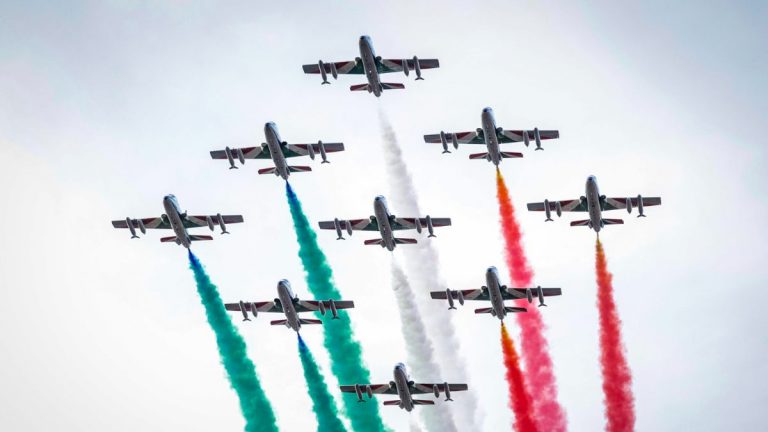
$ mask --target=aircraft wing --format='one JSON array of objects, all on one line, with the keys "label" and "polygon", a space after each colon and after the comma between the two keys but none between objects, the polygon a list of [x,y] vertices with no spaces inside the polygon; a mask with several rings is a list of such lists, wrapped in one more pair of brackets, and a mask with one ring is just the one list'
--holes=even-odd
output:
[{"label": "aircraft wing", "polygon": [[[391,224],[392,230],[399,230],[416,229],[416,219],[418,219],[423,229],[427,229],[427,222],[426,218],[403,218],[397,217]],[[436,227],[451,226],[451,218],[431,218],[432,223],[433,227],[438,228]]]},{"label": "aircraft wing", "polygon": [[[503,299],[523,299],[527,298],[526,288],[507,288],[506,290],[502,289],[501,292]],[[560,288],[542,288],[543,296],[545,297],[554,296],[558,296],[562,294]],[[532,296],[535,297],[538,295],[538,288],[532,287],[531,290]]]},{"label": "aircraft wing", "polygon": [[[534,130],[503,130],[499,140],[500,143],[524,142],[524,133],[528,135],[529,142],[534,142]],[[555,139],[559,138],[559,130],[539,130],[540,139],[543,140]]]},{"label": "aircraft wing", "polygon": [[[573,212],[583,212],[587,211],[587,207],[585,203],[583,203],[578,199],[573,200],[549,201],[549,211],[555,212],[559,201],[562,211]],[[545,211],[545,207],[543,201],[538,203],[528,203],[527,207],[529,211]]]},{"label": "aircraft wing", "polygon": [[[371,389],[373,394],[397,394],[396,386],[389,384],[370,384]],[[342,392],[347,393],[356,393],[356,389],[355,385],[341,385],[340,388]],[[367,384],[359,384],[364,395],[366,392],[366,388]]]},{"label": "aircraft wing", "polygon": [[[469,290],[451,290],[451,295],[453,299],[458,299],[458,293],[461,292],[465,300],[490,300],[488,293],[482,289],[471,289]],[[447,291],[434,291],[429,293],[432,299],[440,299],[447,300]]]},{"label": "aircraft wing", "polygon": [[[218,215],[199,215],[195,216],[188,216],[182,219],[184,226],[187,228],[201,227],[208,226],[207,218],[211,217],[210,218],[214,226],[215,225],[219,225]],[[225,225],[230,224],[236,223],[240,223],[244,222],[242,215],[221,215]]]},{"label": "aircraft wing", "polygon": [[[466,132],[457,132],[445,133],[447,143],[450,145],[453,140],[453,136],[455,136],[458,143],[463,144],[485,144],[485,142],[483,134],[476,131],[470,131]],[[424,135],[424,139],[426,143],[433,143],[442,144],[441,134],[430,134],[428,135]]]},{"label": "aircraft wing", "polygon": [[[284,148],[283,154],[284,153],[285,158],[292,157],[309,155],[309,149],[310,145],[316,155],[321,155],[320,146],[317,142],[313,144],[287,144]],[[344,151],[344,147],[343,143],[323,143],[323,147],[326,153]]]},{"label": "aircraft wing", "polygon": [[[243,302],[246,311],[253,313],[254,309],[258,312],[283,312],[282,306],[274,301],[267,301],[265,302]],[[225,309],[229,311],[242,311],[240,303],[225,303]]]},{"label": "aircraft wing", "polygon": [[[295,306],[297,312],[305,312],[320,311],[319,303],[323,303],[326,310],[330,310],[330,301],[303,300],[299,300]],[[334,300],[334,304],[337,309],[347,309],[354,308],[354,302],[352,301]]]},{"label": "aircraft wing", "polygon": [[[624,209],[628,207],[626,204],[629,199],[633,208],[638,208],[639,201],[637,197],[634,198],[606,198],[604,204],[604,210]],[[661,203],[661,197],[642,197],[642,203],[644,207],[660,205]]]},{"label": "aircraft wing", "polygon": [[[155,217],[153,218],[131,219],[130,221],[133,228],[136,229],[140,229],[139,220],[143,224],[146,229],[171,229],[171,224],[165,218],[161,217]],[[129,228],[127,220],[117,220],[112,222],[113,228],[124,229]]]},{"label": "aircraft wing", "polygon": [[[354,61],[347,61],[328,63],[323,64],[326,74],[332,75],[332,68],[335,68],[337,74],[364,74],[364,70],[362,62],[358,63]],[[304,73],[309,74],[320,74],[320,69],[319,64],[310,64],[302,66]]]},{"label": "aircraft wing", "polygon": [[[446,383],[415,383],[410,386],[410,392],[413,394],[419,394],[434,393],[434,388],[436,385],[440,392],[445,392]],[[458,391],[468,391],[468,384],[452,384],[447,384],[448,388],[451,392]]]},{"label": "aircraft wing", "polygon": [[[415,70],[415,63],[413,59],[381,59],[377,68],[379,73],[402,72],[406,67],[410,70]],[[439,66],[439,59],[419,59],[419,66],[421,70],[427,69],[438,68]]]},{"label": "aircraft wing", "polygon": [[[339,224],[342,231],[347,230],[348,223],[352,230],[379,231],[378,223],[373,215],[371,218],[365,219],[339,220]],[[321,221],[319,224],[320,229],[335,230],[335,225],[334,221]]]},{"label": "aircraft wing", "polygon": [[[242,152],[244,159],[270,159],[271,157],[269,150],[267,146],[258,146],[254,147],[236,148],[229,149],[234,160],[239,159],[239,153]],[[212,159],[228,159],[226,152],[226,150],[216,150],[210,152]]]}]

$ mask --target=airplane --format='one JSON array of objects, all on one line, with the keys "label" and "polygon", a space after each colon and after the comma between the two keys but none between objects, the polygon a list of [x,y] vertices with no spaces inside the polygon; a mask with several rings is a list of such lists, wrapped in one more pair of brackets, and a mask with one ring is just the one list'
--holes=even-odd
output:
[{"label": "airplane", "polygon": [[552,221],[550,212],[555,211],[559,218],[563,211],[574,212],[588,212],[589,219],[572,221],[570,226],[588,226],[598,234],[603,226],[624,223],[622,219],[605,219],[601,216],[603,211],[622,209],[626,209],[628,213],[632,212],[633,207],[637,207],[639,213],[638,217],[645,217],[644,207],[661,205],[661,197],[643,197],[639,195],[635,198],[610,198],[600,194],[595,175],[587,177],[585,196],[581,196],[579,199],[571,200],[552,201],[546,200],[542,203],[527,203],[528,211],[544,211],[546,216],[545,221]]},{"label": "airplane", "polygon": [[213,240],[212,236],[198,235],[192,235],[187,232],[188,228],[208,226],[210,230],[214,231],[214,225],[218,225],[221,229],[221,234],[230,234],[226,229],[226,224],[237,223],[242,223],[244,218],[240,215],[222,215],[218,213],[214,215],[207,215],[189,216],[186,211],[182,212],[175,196],[171,194],[164,197],[162,202],[166,212],[159,217],[138,219],[132,219],[128,217],[124,220],[112,221],[113,227],[121,229],[128,228],[131,234],[131,239],[140,237],[136,234],[136,229],[140,230],[142,234],[146,234],[146,229],[173,229],[175,236],[161,238],[160,242],[172,242],[190,249],[192,241]]},{"label": "airplane", "polygon": [[258,174],[274,174],[287,180],[291,172],[306,172],[312,169],[307,166],[289,166],[286,160],[288,158],[308,155],[313,161],[319,152],[323,164],[328,163],[327,153],[343,151],[344,147],[343,143],[324,143],[320,141],[315,144],[289,144],[281,139],[277,127],[274,122],[267,122],[264,127],[266,142],[257,147],[233,148],[227,147],[223,150],[210,151],[212,159],[227,159],[230,165],[229,169],[237,169],[235,159],[239,160],[241,164],[245,164],[245,159],[272,159],[275,167],[259,169]]},{"label": "airplane", "polygon": [[250,321],[248,311],[256,318],[259,312],[284,313],[285,319],[271,321],[270,325],[284,325],[299,333],[302,324],[322,324],[322,320],[300,318],[297,313],[318,311],[323,316],[330,310],[333,319],[339,319],[338,310],[353,308],[355,304],[351,301],[335,300],[331,299],[326,301],[308,300],[300,300],[293,292],[288,280],[283,279],[278,282],[277,289],[278,297],[272,301],[227,303],[224,308],[229,311],[240,311],[244,317],[243,321]]},{"label": "airplane", "polygon": [[398,363],[394,369],[394,380],[387,384],[366,384],[344,385],[340,386],[341,391],[347,393],[356,393],[359,402],[366,402],[363,398],[363,393],[367,394],[369,399],[373,399],[373,394],[389,394],[398,395],[399,399],[386,401],[382,404],[389,406],[395,405],[409,412],[417,405],[434,405],[435,401],[413,399],[412,396],[416,394],[424,394],[433,393],[437,399],[442,391],[446,397],[445,401],[454,401],[451,397],[451,392],[468,390],[467,384],[432,383],[416,383],[411,380],[403,363]]},{"label": "airplane", "polygon": [[443,154],[450,153],[448,146],[449,139],[455,149],[459,148],[459,144],[485,144],[487,148],[486,152],[470,154],[469,159],[485,159],[498,166],[503,158],[523,158],[522,153],[501,151],[499,143],[523,142],[527,148],[532,140],[536,143],[536,150],[543,150],[541,140],[555,139],[559,138],[559,130],[540,130],[536,127],[532,130],[507,130],[497,127],[491,107],[487,107],[482,110],[481,119],[481,127],[475,131],[446,133],[442,131],[438,134],[424,135],[425,143],[442,143]]},{"label": "airplane", "polygon": [[488,313],[502,320],[508,313],[527,312],[527,308],[504,306],[504,300],[527,299],[529,303],[533,303],[533,297],[537,295],[539,302],[539,307],[545,306],[544,297],[561,295],[561,288],[543,288],[539,286],[532,288],[511,288],[500,284],[497,267],[490,266],[486,272],[486,285],[478,289],[464,290],[456,290],[434,291],[430,293],[432,299],[448,299],[449,309],[456,309],[454,299],[458,300],[462,306],[466,300],[483,300],[491,302],[491,307],[475,309],[476,314]]},{"label": "airplane", "polygon": [[331,84],[327,79],[327,74],[331,74],[335,80],[341,74],[365,75],[368,82],[364,84],[352,85],[350,91],[361,91],[365,90],[379,98],[384,90],[397,89],[403,89],[405,85],[398,83],[382,83],[379,74],[402,71],[408,77],[410,69],[416,72],[416,80],[423,80],[421,73],[422,69],[439,68],[439,61],[435,59],[420,59],[415,56],[411,59],[383,59],[375,54],[370,36],[363,36],[359,37],[359,46],[360,56],[351,61],[325,63],[320,59],[317,64],[302,65],[305,74],[320,74],[322,78],[322,85]]},{"label": "airplane", "polygon": [[335,229],[339,240],[344,240],[341,230],[346,230],[351,237],[353,230],[380,231],[381,239],[364,240],[364,245],[379,245],[393,251],[397,244],[413,244],[418,243],[416,239],[394,237],[394,231],[414,229],[420,234],[425,226],[429,233],[429,237],[435,237],[434,227],[451,226],[451,218],[433,218],[429,215],[424,218],[399,218],[389,213],[386,200],[383,196],[377,196],[374,200],[374,215],[367,219],[340,220],[337,218],[332,221],[323,221],[318,223],[321,229],[331,230]]}]

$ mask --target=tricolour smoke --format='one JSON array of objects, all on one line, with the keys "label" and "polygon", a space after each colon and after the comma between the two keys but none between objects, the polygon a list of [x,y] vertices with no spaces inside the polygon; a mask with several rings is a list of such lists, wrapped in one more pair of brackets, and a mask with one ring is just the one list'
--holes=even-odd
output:
[{"label": "tricolour smoke", "polygon": [[522,371],[520,370],[519,358],[515,348],[514,343],[507,331],[506,327],[502,322],[501,329],[501,343],[502,347],[504,364],[506,372],[505,377],[507,382],[509,395],[509,405],[515,415],[514,428],[516,432],[533,432],[537,431],[536,423],[533,420],[533,411],[531,398],[525,387]]},{"label": "tricolour smoke", "polygon": [[[412,290],[404,271],[397,262],[393,259],[391,266],[393,288],[397,301],[401,324],[401,329],[406,345],[408,366],[415,378],[422,382],[440,382],[441,376],[440,368],[435,359],[432,343],[427,333]],[[424,406],[420,410],[426,429],[431,432],[444,432],[457,431],[451,412],[446,404],[438,403],[434,406]]]},{"label": "tricolour smoke", "polygon": [[298,335],[298,348],[309,395],[312,401],[312,406],[318,423],[317,432],[346,432],[346,429],[339,417],[339,413],[334,400],[329,390],[325,380],[311,352],[300,335]]},{"label": "tricolour smoke", "polygon": [[[317,242],[316,234],[303,211],[300,201],[288,183],[286,183],[286,192],[294,227],[299,245],[299,254],[306,276],[308,287],[313,296],[318,299],[337,299],[341,297],[339,291],[335,285],[331,268]],[[342,319],[323,325],[324,335],[324,345],[330,356],[332,371],[341,385],[350,385],[370,382],[370,373],[363,360],[361,347],[355,336],[349,320],[341,310],[338,314]],[[347,394],[343,399],[345,406],[345,411],[351,422],[353,430],[357,432],[375,432],[387,430],[382,421],[377,403],[357,403],[357,398]]]},{"label": "tricolour smoke", "polygon": [[189,250],[190,266],[194,273],[197,289],[206,313],[207,320],[215,335],[220,357],[231,385],[239,399],[240,407],[246,422],[245,432],[277,432],[278,428],[272,407],[262,388],[253,363],[248,357],[246,351],[246,344],[232,323],[215,285],[211,281],[197,257]]},{"label": "tricolour smoke", "polygon": [[612,274],[608,272],[606,256],[599,238],[596,243],[596,271],[598,287],[597,303],[599,312],[600,344],[600,360],[605,401],[605,413],[607,420],[607,425],[606,429],[610,432],[624,432],[634,430],[635,417],[634,406],[634,399],[631,386],[632,382],[631,373],[625,355],[621,335],[621,324],[613,295]]},{"label": "tricolour smoke", "polygon": [[[568,428],[565,412],[557,400],[557,387],[547,341],[544,335],[545,327],[541,314],[536,308],[529,307],[528,312],[516,314],[517,320],[521,328],[521,351],[526,373],[526,380],[533,402],[536,423],[541,430],[557,432],[563,432]],[[496,173],[497,193],[502,231],[505,247],[505,257],[512,282],[516,287],[530,287],[533,283],[533,272],[528,262],[522,243],[522,235],[509,194],[502,175],[497,167]]]},{"label": "tricolour smoke", "polygon": [[[467,382],[467,370],[464,359],[460,355],[461,349],[454,325],[446,313],[444,306],[429,299],[428,291],[445,291],[445,285],[441,282],[439,274],[439,257],[437,251],[427,242],[422,241],[418,244],[402,246],[409,272],[413,280],[423,291],[419,292],[417,298],[426,325],[434,335],[433,342],[443,371],[450,372],[451,376],[461,382]],[[409,217],[418,217],[423,216],[420,211],[416,189],[394,132],[384,113],[380,111],[380,120],[384,141],[384,153],[387,176],[393,196],[391,202],[395,205],[394,209],[400,214]],[[461,401],[457,400],[453,408],[458,429],[462,431],[481,430],[482,417],[475,395],[470,390]]]}]

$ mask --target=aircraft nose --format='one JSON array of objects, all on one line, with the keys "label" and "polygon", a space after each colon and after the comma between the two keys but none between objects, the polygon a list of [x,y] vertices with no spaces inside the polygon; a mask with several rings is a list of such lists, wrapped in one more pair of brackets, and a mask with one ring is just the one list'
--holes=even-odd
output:
[{"label": "aircraft nose", "polygon": [[492,112],[492,109],[490,107],[486,107],[483,109],[483,113],[488,113]]}]

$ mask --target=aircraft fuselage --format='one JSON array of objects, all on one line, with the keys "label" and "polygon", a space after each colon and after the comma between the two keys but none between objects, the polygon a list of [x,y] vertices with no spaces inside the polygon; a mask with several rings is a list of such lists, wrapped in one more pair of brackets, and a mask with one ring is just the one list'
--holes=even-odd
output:
[{"label": "aircraft fuselage", "polygon": [[395,366],[393,374],[394,376],[394,381],[400,401],[400,408],[404,409],[409,412],[413,410],[414,406],[413,400],[409,388],[409,380],[406,368],[401,362]]},{"label": "aircraft fuselage", "polygon": [[595,176],[589,176],[586,183],[586,196],[587,206],[590,222],[590,227],[599,233],[599,232],[602,227],[602,214],[601,200],[599,190]]},{"label": "aircraft fuselage", "polygon": [[276,124],[272,122],[265,123],[264,129],[265,137],[270,154],[276,169],[275,173],[285,180],[287,180],[290,175],[287,162],[282,151],[282,142],[279,135]]},{"label": "aircraft fuselage", "polygon": [[189,248],[191,244],[191,240],[183,223],[181,211],[177,200],[174,195],[168,195],[163,198],[163,204],[165,211],[165,213],[178,240],[177,242],[187,248]]},{"label": "aircraft fuselage", "polygon": [[290,283],[286,280],[281,280],[278,284],[277,288],[278,296],[286,318],[286,325],[298,333],[301,326],[298,315],[295,309],[294,303],[293,301],[295,297],[290,286]]},{"label": "aircraft fuselage", "polygon": [[361,36],[359,42],[360,56],[364,71],[369,87],[369,92],[373,92],[376,97],[380,97],[382,92],[382,88],[376,62],[376,55],[372,45],[371,37],[367,36]]},{"label": "aircraft fuselage", "polygon": [[482,129],[490,161],[495,165],[498,166],[501,160],[501,157],[496,124],[492,109],[488,107],[485,107],[482,112],[481,119]]},{"label": "aircraft fuselage", "polygon": [[501,285],[499,279],[498,272],[495,267],[488,267],[486,274],[486,283],[492,308],[496,317],[503,321],[506,314],[504,303],[504,300],[501,293]]},{"label": "aircraft fuselage", "polygon": [[390,214],[387,206],[386,199],[382,196],[377,196],[374,201],[374,214],[378,222],[379,230],[382,238],[383,244],[389,251],[393,251],[396,245],[393,231],[390,222]]}]

